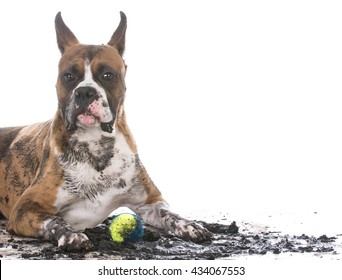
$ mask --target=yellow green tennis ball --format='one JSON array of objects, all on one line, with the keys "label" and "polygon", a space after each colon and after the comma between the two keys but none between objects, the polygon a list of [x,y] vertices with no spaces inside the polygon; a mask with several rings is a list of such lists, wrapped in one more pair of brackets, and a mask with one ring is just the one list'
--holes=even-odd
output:
[{"label": "yellow green tennis ball", "polygon": [[109,227],[109,230],[113,241],[125,244],[138,242],[142,239],[144,232],[143,223],[142,219],[138,216],[133,214],[127,213],[124,213],[114,216]]}]

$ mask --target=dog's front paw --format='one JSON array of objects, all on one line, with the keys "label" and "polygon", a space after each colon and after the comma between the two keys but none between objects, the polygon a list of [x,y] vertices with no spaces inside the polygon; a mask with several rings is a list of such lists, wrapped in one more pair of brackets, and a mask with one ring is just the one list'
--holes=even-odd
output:
[{"label": "dog's front paw", "polygon": [[199,243],[207,241],[212,237],[212,233],[205,228],[201,225],[196,223],[196,222],[185,220],[179,220],[176,227],[174,231],[174,234],[179,237],[186,240],[190,240],[196,243]]},{"label": "dog's front paw", "polygon": [[83,233],[72,232],[68,232],[64,234],[58,239],[58,247],[64,250],[68,251],[72,251],[89,250],[93,247],[87,236]]}]

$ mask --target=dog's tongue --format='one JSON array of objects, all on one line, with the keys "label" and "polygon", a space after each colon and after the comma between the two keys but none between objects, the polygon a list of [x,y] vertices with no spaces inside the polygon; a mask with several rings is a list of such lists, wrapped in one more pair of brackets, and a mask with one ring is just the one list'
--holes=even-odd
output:
[{"label": "dog's tongue", "polygon": [[97,125],[95,124],[99,123],[98,119],[97,119],[92,115],[86,114],[82,114],[77,117],[77,118],[79,122],[85,125],[90,126]]}]

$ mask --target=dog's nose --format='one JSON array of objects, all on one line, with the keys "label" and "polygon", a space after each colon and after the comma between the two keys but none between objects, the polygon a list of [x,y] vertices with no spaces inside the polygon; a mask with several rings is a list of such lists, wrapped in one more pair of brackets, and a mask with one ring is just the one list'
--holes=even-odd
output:
[{"label": "dog's nose", "polygon": [[80,87],[75,90],[75,99],[81,103],[85,103],[89,104],[95,99],[96,95],[96,89],[92,87],[88,87],[87,86],[83,87]]}]

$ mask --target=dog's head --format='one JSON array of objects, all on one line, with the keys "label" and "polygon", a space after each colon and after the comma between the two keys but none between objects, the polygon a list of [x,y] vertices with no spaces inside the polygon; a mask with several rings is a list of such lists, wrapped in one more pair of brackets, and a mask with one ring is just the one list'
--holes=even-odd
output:
[{"label": "dog's head", "polygon": [[121,20],[116,30],[107,45],[88,45],[80,44],[72,31],[66,26],[59,12],[56,16],[55,23],[58,46],[62,54],[59,64],[59,72],[57,82],[57,91],[59,107],[63,118],[66,122],[66,126],[67,130],[75,130],[80,127],[84,128],[92,126],[98,126],[104,131],[111,133],[117,116],[123,103],[126,89],[124,80],[126,71],[126,66],[122,57],[125,46],[125,35],[127,24],[126,15],[121,12]]}]

